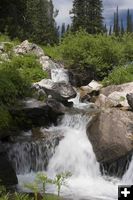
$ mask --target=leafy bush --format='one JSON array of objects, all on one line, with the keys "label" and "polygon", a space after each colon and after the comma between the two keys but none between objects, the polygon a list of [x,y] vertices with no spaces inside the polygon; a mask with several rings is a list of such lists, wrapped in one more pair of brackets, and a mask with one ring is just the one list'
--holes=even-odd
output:
[{"label": "leafy bush", "polygon": [[4,106],[0,105],[0,130],[2,130],[8,128],[12,121],[12,119],[8,111]]},{"label": "leafy bush", "polygon": [[30,82],[36,82],[41,80],[42,79],[47,77],[47,73],[42,70],[42,68],[37,59],[34,55],[26,55],[24,56],[16,56],[12,58],[11,62],[9,62],[5,63],[4,69],[5,68],[13,68],[17,69],[22,76]]},{"label": "leafy bush", "polygon": [[96,77],[100,78],[100,79],[104,77],[109,73],[113,66],[115,66],[124,62],[123,54],[124,50],[124,48],[121,42],[119,42],[116,38],[112,37],[108,37],[104,35],[90,35],[84,31],[80,31],[75,34],[71,33],[66,36],[63,40],[60,46],[52,48],[50,49],[46,48],[46,52],[50,54],[51,57],[56,56],[53,58],[57,59],[57,58],[64,61],[67,66],[71,68],[77,68],[80,70],[79,71],[86,67],[90,68],[94,72]]},{"label": "leafy bush", "polygon": [[94,74],[94,78],[100,80],[101,80],[109,74],[114,68],[115,67],[126,64],[127,63],[133,61],[133,35],[131,34],[126,34],[123,36],[119,37],[103,35],[99,34],[100,35],[91,35],[82,30],[76,33],[70,33],[66,35],[59,46],[51,47],[47,47],[43,50],[53,58],[64,62],[68,68],[72,68],[75,69],[81,73],[82,73],[83,69],[87,68],[93,72]]},{"label": "leafy bush", "polygon": [[[47,75],[42,69],[40,65],[35,56],[31,55],[26,55],[28,56],[13,57],[11,61],[9,62],[7,61],[0,64],[0,129],[8,127],[10,123],[9,124],[11,116],[8,112],[8,108],[17,104],[18,100],[31,95],[31,83],[34,82],[41,80],[43,78],[47,77]],[[6,107],[6,110],[3,109],[3,105],[5,109]]]},{"label": "leafy bush", "polygon": [[122,84],[124,83],[133,81],[133,65],[127,65],[129,66],[124,66],[115,68],[109,76],[103,80],[104,87],[105,86],[113,84],[118,85],[118,84]]},{"label": "leafy bush", "polygon": [[19,71],[11,67],[12,68],[1,68],[0,71],[0,99],[3,104],[8,106],[13,104],[17,101],[15,100],[22,98],[28,94],[30,87],[30,83],[25,78],[20,75]]}]

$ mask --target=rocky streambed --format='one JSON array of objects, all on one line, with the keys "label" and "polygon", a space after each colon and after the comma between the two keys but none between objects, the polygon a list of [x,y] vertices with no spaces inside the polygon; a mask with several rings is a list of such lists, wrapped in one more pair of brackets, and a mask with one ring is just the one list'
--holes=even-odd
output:
[{"label": "rocky streambed", "polygon": [[[26,41],[14,49],[16,54],[21,54],[34,53],[39,59],[43,69],[49,71],[49,79],[45,79],[33,84],[37,96],[41,94],[45,96],[45,102],[41,102],[35,99],[27,99],[22,102],[22,106],[10,109],[11,116],[17,119],[19,129],[16,133],[14,130],[10,132],[4,138],[1,132],[0,151],[0,161],[3,165],[0,165],[0,177],[5,185],[16,185],[18,181],[16,174],[20,175],[19,182],[21,177],[32,172],[43,171],[47,171],[48,174],[57,173],[63,170],[71,171],[74,175],[69,184],[72,189],[76,188],[75,181],[80,181],[85,184],[85,188],[94,184],[95,177],[99,182],[102,180],[101,184],[106,184],[108,188],[115,187],[112,183],[106,182],[103,175],[112,176],[122,178],[130,164],[133,148],[133,88],[133,83],[129,83],[117,86],[110,86],[105,88],[94,80],[87,85],[76,88],[71,85],[69,81],[69,72],[60,64],[53,61],[45,55],[41,48]],[[113,198],[105,195],[101,188],[97,195],[103,196],[107,199]],[[94,194],[86,193],[87,198],[97,198]],[[85,176],[92,181],[84,182]],[[80,187],[84,190],[79,183],[78,193],[80,197]],[[64,190],[64,196],[67,192],[71,197],[70,191]],[[6,176],[7,170],[10,176]],[[76,198],[75,195],[72,199]]]}]

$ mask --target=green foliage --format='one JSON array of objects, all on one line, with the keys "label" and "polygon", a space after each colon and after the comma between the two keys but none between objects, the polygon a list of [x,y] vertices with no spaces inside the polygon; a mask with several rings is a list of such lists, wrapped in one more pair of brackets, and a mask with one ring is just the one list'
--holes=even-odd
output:
[{"label": "green foliage", "polygon": [[55,18],[58,12],[55,13],[53,4],[52,0],[48,1],[49,0],[20,0],[16,1],[6,0],[1,0],[0,9],[0,32],[10,36],[12,39],[15,38],[20,38],[18,39],[23,40],[26,38],[36,42],[45,44],[48,43],[53,43],[58,41],[58,36],[57,32],[58,32],[55,21]]},{"label": "green foliage", "polygon": [[47,73],[42,70],[41,66],[34,55],[28,55],[26,56],[19,56],[13,57],[11,61],[7,61],[0,64],[0,129],[4,128],[8,128],[11,122],[11,117],[8,111],[8,108],[17,104],[18,100],[19,100],[32,94],[31,89],[31,83],[34,82],[41,80],[43,78],[47,77]]},{"label": "green foliage", "polygon": [[8,111],[4,106],[0,105],[0,130],[4,130],[4,129],[8,128],[12,121],[12,119]]},{"label": "green foliage", "polygon": [[25,183],[25,187],[31,190],[34,194],[34,200],[38,200],[37,195],[38,197],[39,189],[38,185],[35,181],[34,183],[26,184]]},{"label": "green foliage", "polygon": [[33,198],[29,197],[28,193],[26,196],[26,194],[22,194],[16,193],[13,195],[14,200],[35,200]]},{"label": "green foliage", "polygon": [[[11,200],[9,199],[18,200],[37,200],[41,199],[39,197],[40,189],[40,185],[41,183],[43,187],[43,191],[41,193],[42,199],[45,200],[61,200],[60,196],[60,192],[62,185],[66,185],[66,184],[65,180],[69,177],[71,176],[70,172],[66,172],[58,174],[57,174],[54,179],[49,179],[46,174],[42,173],[38,173],[34,182],[29,184],[25,184],[24,186],[28,189],[33,192],[34,196],[34,198],[31,197],[31,195],[25,194],[16,193],[16,192],[12,194],[6,192],[6,188],[1,185],[0,186],[0,200]],[[58,196],[51,194],[46,194],[46,185],[48,184],[55,184],[57,187],[58,192]]]},{"label": "green foliage", "polygon": [[56,185],[58,194],[58,196],[60,196],[61,188],[63,185],[66,185],[66,179],[71,176],[70,172],[62,172],[64,173],[57,174],[52,182],[52,183]]},{"label": "green foliage", "polygon": [[36,183],[39,183],[37,184],[41,183],[42,185],[43,190],[43,194],[45,194],[46,190],[46,185],[53,182],[52,181],[52,180],[48,178],[46,174],[42,173],[38,173],[36,179]]},{"label": "green foliage", "polygon": [[128,63],[132,61],[133,61],[133,35],[131,34],[124,34],[123,36],[119,37],[103,35],[99,34],[100,35],[91,35],[82,30],[81,30],[76,33],[70,33],[66,35],[59,46],[52,47],[48,47],[44,48],[44,51],[54,59],[64,62],[67,68],[74,69],[79,72],[79,75],[86,68],[90,70],[94,75],[94,79],[101,80],[102,80],[107,76],[108,76],[113,69],[117,67]]},{"label": "green foliage", "polygon": [[4,42],[2,41],[7,42],[11,42],[10,38],[8,38],[10,37],[5,34],[0,34],[0,42]]},{"label": "green foliage", "polygon": [[32,83],[32,82],[36,82],[41,80],[42,79],[47,77],[47,73],[43,71],[41,65],[40,65],[38,60],[37,59],[34,55],[26,55],[24,56],[17,56],[13,57],[11,63],[8,63],[9,67],[15,67],[19,72],[22,76],[23,77],[25,77],[25,79]]},{"label": "green foliage", "polygon": [[89,33],[91,34],[95,34],[103,31],[103,19],[102,14],[103,8],[102,1],[100,0],[81,0],[75,0],[73,1],[73,5],[72,14],[73,14],[72,21],[72,30],[75,31],[79,30],[80,27],[84,29]]},{"label": "green foliage", "polygon": [[116,85],[124,83],[133,81],[133,65],[127,65],[129,66],[124,66],[115,68],[112,72],[113,73],[110,73],[108,77],[103,80],[104,87],[105,86],[113,84]]}]

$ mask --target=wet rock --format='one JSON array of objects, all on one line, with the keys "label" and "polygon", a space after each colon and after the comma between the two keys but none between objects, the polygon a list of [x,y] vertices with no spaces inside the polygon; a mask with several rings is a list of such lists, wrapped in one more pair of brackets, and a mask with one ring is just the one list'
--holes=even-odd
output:
[{"label": "wet rock", "polygon": [[39,58],[42,56],[44,56],[44,52],[42,48],[41,48],[37,45],[33,43],[28,42],[28,40],[26,40],[19,45],[14,48],[14,50],[15,54],[19,54],[17,55],[21,54],[19,55],[30,54],[28,53],[34,54]]},{"label": "wet rock", "polygon": [[58,117],[62,115],[63,115],[63,113],[61,109],[60,110],[54,109],[48,105],[42,102],[41,102],[34,100],[35,101],[31,100],[31,102],[29,99],[29,102],[27,102],[26,106],[18,107],[20,108],[12,108],[10,109],[10,113],[16,123],[17,127],[22,130],[29,130],[33,127],[38,127],[42,126],[47,127],[51,125],[52,124],[57,124]]},{"label": "wet rock", "polygon": [[132,109],[133,111],[133,93],[128,94],[126,95],[128,103]]},{"label": "wet rock", "polygon": [[58,113],[64,113],[66,109],[64,105],[63,104],[59,102],[54,99],[50,98],[48,98],[47,103],[47,105],[51,108],[53,108],[51,109]]},{"label": "wet rock", "polygon": [[10,162],[9,162],[7,154],[2,143],[1,142],[0,140],[0,180],[3,182],[1,183],[7,186],[12,186],[18,184],[18,182],[16,174]]},{"label": "wet rock", "polygon": [[98,161],[101,162],[109,162],[114,161],[125,155],[126,155],[130,152],[133,151],[133,143],[132,139],[133,135],[133,113],[130,111],[124,111],[114,108],[110,109],[107,109],[100,112],[95,118],[88,128],[87,133],[88,136],[91,142]]},{"label": "wet rock", "polygon": [[131,152],[126,155],[122,157],[115,161],[107,162],[102,162],[100,168],[101,166],[101,171],[104,175],[122,178],[126,171],[127,171],[127,167],[128,168],[132,158],[132,152]]},{"label": "wet rock", "polygon": [[98,94],[99,96],[100,90],[100,89],[103,87],[101,83],[100,85],[97,81],[93,80],[89,83],[89,84],[85,86],[81,86],[80,89],[80,100],[83,102],[89,101],[91,102],[95,102],[97,98]]},{"label": "wet rock", "polygon": [[57,99],[57,100],[62,102],[72,98],[75,98],[76,96],[76,92],[73,88],[69,83],[61,82],[53,82],[52,80],[48,79],[44,79],[39,82],[34,84],[34,87],[38,88],[36,87],[40,86],[38,87],[42,89],[48,94],[46,95],[50,95],[53,97],[51,98]]},{"label": "wet rock", "polygon": [[86,68],[84,67],[85,68],[81,70],[83,71],[80,70],[75,67],[74,69],[70,68],[72,69],[69,69],[69,74],[68,72],[69,76],[69,79],[71,84],[76,87],[80,87],[84,85],[86,85],[94,79],[94,74],[92,70],[87,67]]}]

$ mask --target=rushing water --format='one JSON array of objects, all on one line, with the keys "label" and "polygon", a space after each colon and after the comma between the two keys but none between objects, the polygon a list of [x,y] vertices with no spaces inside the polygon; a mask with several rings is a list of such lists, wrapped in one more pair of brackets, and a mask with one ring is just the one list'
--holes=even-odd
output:
[{"label": "rushing water", "polygon": [[[74,200],[81,200],[85,199],[90,200],[113,200],[118,199],[118,185],[123,184],[133,184],[133,158],[127,171],[121,180],[114,178],[108,177],[101,175],[99,164],[96,159],[92,146],[86,134],[86,127],[89,121],[88,116],[82,113],[80,114],[65,114],[62,120],[57,127],[52,126],[47,130],[50,133],[58,134],[61,134],[63,137],[57,146],[55,145],[52,146],[52,155],[50,152],[50,156],[48,160],[48,166],[46,172],[49,177],[54,177],[58,173],[68,171],[72,173],[72,176],[68,179],[66,188],[65,185],[62,189],[62,195],[70,198]],[[19,181],[19,186],[22,190],[23,183],[33,181],[36,173],[31,171],[29,174],[29,169],[24,171],[20,168],[18,177]],[[42,142],[36,154],[34,152],[32,160],[37,159],[36,165],[42,165],[40,169],[38,166],[38,170],[46,170],[42,167],[43,158],[45,161],[45,151],[41,150],[44,147]],[[55,69],[53,76],[54,81],[61,81],[60,77],[65,77],[65,81],[68,81],[68,76],[66,79],[66,72],[62,69]],[[17,158],[15,162],[21,162],[22,157],[27,155],[31,157],[32,155],[26,153],[27,149],[17,146],[18,152]],[[79,96],[73,100],[76,107],[83,108],[88,105],[79,103]],[[55,193],[56,191],[54,187],[49,186],[46,192]],[[46,131],[46,129],[42,129],[42,133]],[[46,142],[44,142],[44,146],[46,146]],[[24,165],[28,168],[28,164]],[[48,148],[45,150],[49,152]],[[41,156],[41,162],[39,161]],[[34,171],[38,171],[33,169],[32,169]]]}]

